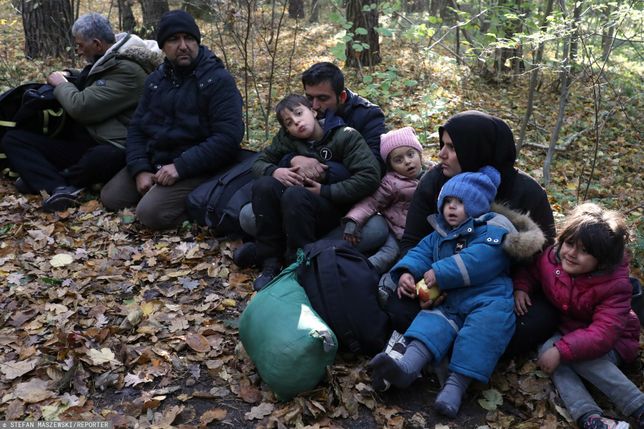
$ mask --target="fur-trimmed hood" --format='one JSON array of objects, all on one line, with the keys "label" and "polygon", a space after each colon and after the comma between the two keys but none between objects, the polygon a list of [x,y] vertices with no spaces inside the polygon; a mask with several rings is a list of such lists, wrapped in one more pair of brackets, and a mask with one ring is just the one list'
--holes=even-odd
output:
[{"label": "fur-trimmed hood", "polygon": [[503,244],[503,248],[510,256],[516,260],[525,260],[530,258],[541,250],[546,243],[546,238],[544,234],[537,224],[530,218],[529,214],[525,214],[521,213],[501,204],[493,203],[490,210],[507,218],[513,225],[516,230],[511,230],[505,237]]},{"label": "fur-trimmed hood", "polygon": [[111,66],[112,61],[116,59],[123,59],[135,62],[141,66],[148,74],[157,68],[163,61],[164,55],[154,40],[144,40],[135,35],[124,33],[120,33],[115,36],[117,41],[105,53],[92,67],[90,74],[97,73]]}]

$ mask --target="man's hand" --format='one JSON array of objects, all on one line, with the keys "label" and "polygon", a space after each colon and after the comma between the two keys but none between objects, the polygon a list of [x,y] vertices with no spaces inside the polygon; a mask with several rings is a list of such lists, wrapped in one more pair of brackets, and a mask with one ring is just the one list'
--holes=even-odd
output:
[{"label": "man's hand", "polygon": [[154,176],[154,182],[162,186],[171,186],[176,183],[179,179],[178,173],[174,164],[168,164],[161,167]]},{"label": "man's hand", "polygon": [[279,168],[275,170],[271,175],[286,187],[293,186],[303,185],[304,178],[299,174],[299,167],[292,167],[290,168]]},{"label": "man's hand", "polygon": [[317,159],[309,157],[299,155],[293,157],[291,161],[291,167],[298,167],[300,175],[311,180],[318,182],[323,182],[328,166],[319,162]]},{"label": "man's hand", "polygon": [[537,361],[537,365],[545,372],[549,374],[553,373],[559,365],[561,360],[561,356],[559,350],[554,346],[547,350],[539,357]]},{"label": "man's hand", "polygon": [[528,307],[532,305],[531,300],[528,294],[524,291],[520,290],[516,290],[514,293],[515,307],[515,313],[520,316],[526,315],[528,311]]},{"label": "man's hand", "polygon": [[50,74],[47,78],[47,83],[52,86],[55,87],[63,83],[68,82],[68,81],[64,72],[59,71],[55,71]]},{"label": "man's hand", "polygon": [[137,191],[142,195],[148,192],[154,184],[154,174],[150,172],[141,172],[135,177]]},{"label": "man's hand", "polygon": [[306,189],[313,193],[317,195],[320,195],[321,188],[321,184],[311,179],[305,178],[304,181],[304,185]]},{"label": "man's hand", "polygon": [[416,297],[416,289],[414,277],[409,273],[405,273],[401,275],[398,284],[397,293],[399,298],[405,296],[412,299]]}]

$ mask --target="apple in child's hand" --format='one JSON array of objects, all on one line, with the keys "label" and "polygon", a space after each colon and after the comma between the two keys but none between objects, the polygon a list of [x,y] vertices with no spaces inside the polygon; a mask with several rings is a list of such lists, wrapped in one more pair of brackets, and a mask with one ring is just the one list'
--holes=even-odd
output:
[{"label": "apple in child's hand", "polygon": [[420,300],[420,301],[425,302],[430,300],[434,300],[440,296],[441,292],[438,286],[435,285],[429,288],[423,278],[421,280],[416,283],[416,293]]}]

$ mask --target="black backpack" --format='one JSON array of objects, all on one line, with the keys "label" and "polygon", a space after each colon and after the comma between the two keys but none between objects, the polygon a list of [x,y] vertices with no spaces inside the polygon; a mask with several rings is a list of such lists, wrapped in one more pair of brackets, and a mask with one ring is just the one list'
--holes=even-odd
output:
[{"label": "black backpack", "polygon": [[188,195],[186,203],[189,218],[201,225],[211,227],[218,236],[243,236],[244,234],[239,222],[239,214],[243,206],[251,201],[253,176],[251,168],[260,153],[241,149],[235,164],[228,169],[216,175],[197,187]]},{"label": "black backpack", "polygon": [[344,240],[327,240],[323,239],[304,246],[306,260],[297,268],[298,281],[305,290],[313,308],[335,333],[342,348],[351,352],[372,355],[383,351],[391,330],[388,316],[379,306],[377,296],[379,275],[365,256]]},{"label": "black backpack", "polygon": [[[54,88],[48,84],[34,83],[27,83],[7,91],[0,95],[0,141],[3,137],[5,132],[14,128],[22,129],[54,137],[62,131],[66,122],[66,115],[63,109],[53,94]],[[8,167],[8,163],[4,153],[0,153],[0,171],[4,171]]]}]

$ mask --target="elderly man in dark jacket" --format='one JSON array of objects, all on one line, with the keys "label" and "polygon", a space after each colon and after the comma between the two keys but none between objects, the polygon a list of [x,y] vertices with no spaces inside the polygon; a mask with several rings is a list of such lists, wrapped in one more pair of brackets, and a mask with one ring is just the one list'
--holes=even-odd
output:
[{"label": "elderly man in dark jacket", "polygon": [[127,151],[127,167],[116,175],[102,190],[101,199],[108,209],[116,210],[136,205],[136,218],[151,229],[164,229],[176,227],[187,218],[185,200],[187,194],[217,171],[234,163],[239,151],[244,131],[242,116],[242,100],[234,80],[221,61],[207,47],[200,45],[201,33],[192,16],[182,10],[174,10],[163,15],[157,28],[157,40],[166,57],[165,62],[147,79],[144,93],[128,130]]},{"label": "elderly man in dark jacket", "polygon": [[82,188],[95,183],[103,183],[111,179],[125,164],[125,145],[128,124],[142,93],[146,77],[163,59],[155,41],[144,41],[134,35],[123,33],[115,35],[108,20],[100,14],[91,13],[78,18],[72,28],[77,53],[85,58],[88,64],[82,71],[73,70],[55,71],[48,76],[47,83],[55,88],[54,95],[70,119],[62,132],[54,137],[18,129],[7,132],[3,138],[2,145],[12,167],[21,176],[16,182],[17,191],[26,193],[44,190],[51,195],[43,201],[43,208],[48,211],[63,210],[76,203]]}]

